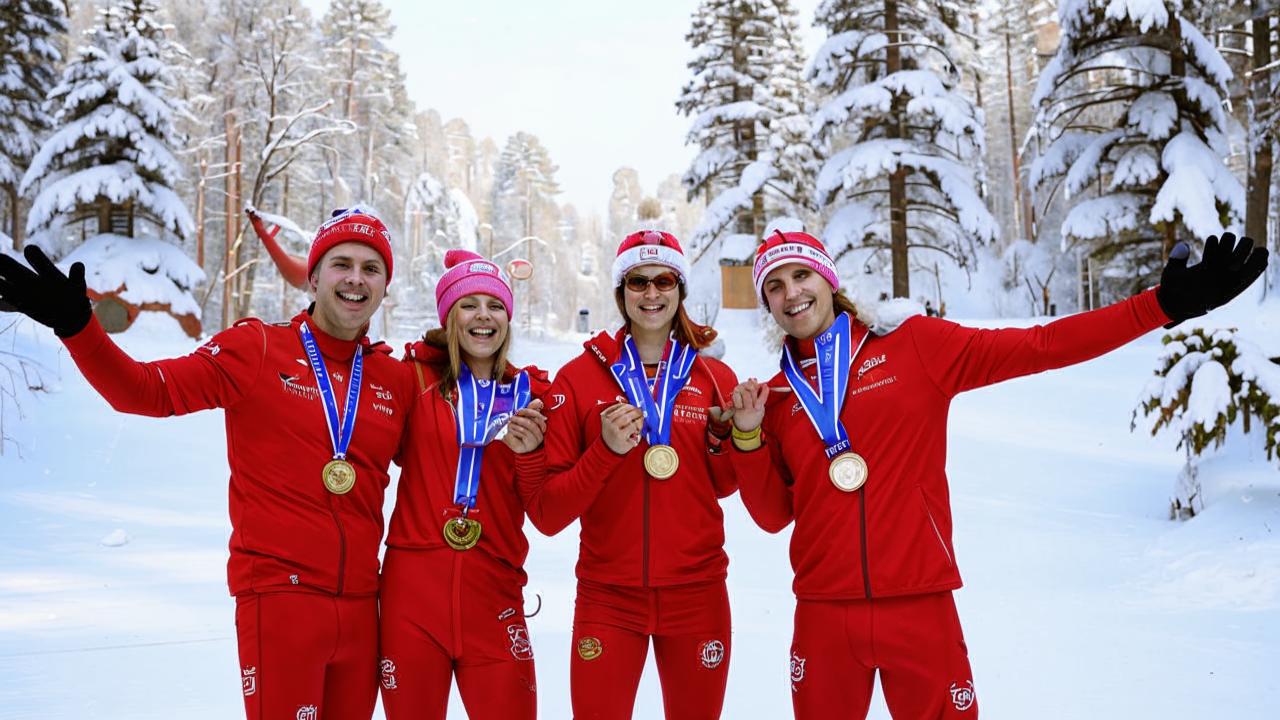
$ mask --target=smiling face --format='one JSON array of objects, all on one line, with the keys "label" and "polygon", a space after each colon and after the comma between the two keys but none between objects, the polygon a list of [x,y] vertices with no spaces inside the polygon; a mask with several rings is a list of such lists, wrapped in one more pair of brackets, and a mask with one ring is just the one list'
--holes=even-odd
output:
[{"label": "smiling face", "polygon": [[497,354],[506,340],[509,332],[509,321],[505,304],[501,300],[486,294],[472,294],[459,299],[451,309],[448,321],[450,330],[457,333],[459,348],[464,358],[487,359]]},{"label": "smiling face", "polygon": [[[666,266],[649,264],[636,267],[629,271],[623,283],[623,303],[626,316],[634,329],[639,328],[644,331],[668,333],[680,303],[680,289],[678,279],[674,271]],[[658,281],[645,283],[643,289],[632,289],[642,282],[641,278]],[[658,289],[659,284],[666,286],[666,290]],[[677,282],[671,283],[671,278]]]},{"label": "smiling face", "polygon": [[806,265],[798,263],[788,263],[774,269],[766,275],[762,288],[765,299],[771,314],[777,323],[789,336],[799,339],[807,339],[816,335],[830,326],[835,318],[833,307],[833,288],[823,277]]},{"label": "smiling face", "polygon": [[316,265],[309,279],[310,288],[315,297],[314,320],[321,330],[332,336],[350,340],[356,339],[361,335],[386,294],[387,272],[382,256],[372,248],[362,243],[347,242],[336,245],[327,252]]}]

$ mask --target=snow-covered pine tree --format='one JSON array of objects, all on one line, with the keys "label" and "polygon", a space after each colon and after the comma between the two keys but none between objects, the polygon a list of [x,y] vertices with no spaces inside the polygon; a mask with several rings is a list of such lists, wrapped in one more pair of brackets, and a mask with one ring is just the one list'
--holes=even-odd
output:
[{"label": "snow-covered pine tree", "polygon": [[537,316],[546,326],[564,317],[552,317],[554,286],[552,282],[552,262],[558,256],[559,210],[553,198],[560,192],[555,176],[558,167],[553,164],[546,149],[535,135],[524,132],[518,132],[509,138],[497,160],[492,190],[491,216],[494,238],[496,262],[505,263],[514,257],[522,257],[533,263],[534,273],[530,280],[516,284],[517,305],[523,304],[526,322]]},{"label": "snow-covered pine tree", "polygon": [[910,296],[910,260],[921,250],[937,251],[966,269],[974,263],[975,244],[992,242],[999,228],[980,195],[980,160],[984,147],[983,114],[959,88],[960,76],[951,53],[957,30],[966,29],[970,14],[946,0],[826,0],[817,10],[816,23],[828,29],[828,38],[811,63],[812,82],[827,98],[813,117],[814,134],[827,158],[818,177],[816,191],[819,204],[830,213],[823,240],[838,259],[856,248],[870,248],[875,255],[888,248],[892,267],[892,292],[895,297]]},{"label": "snow-covered pine tree", "polygon": [[1189,519],[1204,509],[1204,502],[1198,471],[1199,458],[1226,442],[1231,427],[1238,426],[1246,437],[1259,425],[1256,433],[1268,459],[1280,461],[1280,367],[1258,346],[1233,329],[1195,329],[1167,334],[1162,339],[1166,347],[1159,360],[1159,366],[1145,388],[1131,420],[1131,430],[1136,428],[1138,412],[1151,419],[1151,435],[1155,435],[1165,427],[1178,433],[1177,448],[1186,451],[1186,461],[1178,477],[1170,508],[1171,519]]},{"label": "snow-covered pine tree", "polygon": [[701,193],[709,201],[705,216],[685,245],[694,263],[727,232],[760,237],[771,214],[807,214],[814,162],[807,140],[807,86],[802,76],[803,56],[798,35],[796,12],[790,0],[703,0],[693,15],[691,28],[686,37],[695,54],[688,65],[693,73],[676,104],[681,113],[694,118],[685,143],[698,146],[700,152],[682,179],[690,199]]},{"label": "snow-covered pine tree", "polygon": [[149,0],[124,0],[100,12],[99,24],[88,32],[89,44],[82,47],[50,95],[58,128],[41,146],[24,176],[19,190],[23,193],[40,186],[25,227],[30,235],[44,234],[43,241],[57,253],[59,240],[48,232],[66,222],[96,217],[98,231],[135,236],[135,218],[150,220],[163,229],[184,238],[194,227],[189,213],[172,189],[184,175],[170,148],[178,143],[171,129],[175,108],[166,87],[171,75],[165,54],[168,45],[163,28],[155,19],[156,6]]},{"label": "snow-covered pine tree", "polygon": [[0,189],[5,194],[9,223],[8,228],[15,251],[22,246],[22,213],[18,189],[22,175],[36,151],[43,136],[53,125],[53,120],[43,105],[57,80],[53,67],[63,59],[56,45],[67,31],[67,21],[61,4],[50,0],[13,0],[0,6]]},{"label": "snow-covered pine tree", "polygon": [[[176,109],[166,86],[172,75],[167,62],[171,48],[151,0],[122,0],[100,12],[98,24],[87,32],[87,40],[50,95],[57,129],[43,142],[22,180],[20,193],[39,187],[27,221],[28,235],[66,263],[83,260],[90,269],[86,279],[93,294],[114,294],[134,308],[160,304],[182,320],[188,333],[198,334],[200,309],[189,291],[205,279],[202,271],[169,239],[185,237],[193,231],[193,219],[173,188],[184,175],[170,148],[177,143],[172,124]],[[96,220],[96,233],[69,254],[65,252],[81,233],[61,234],[69,223]],[[123,321],[108,323],[109,327],[128,326]]]},{"label": "snow-covered pine tree", "polygon": [[1033,101],[1039,106],[1037,121],[1042,135],[1053,142],[1032,165],[1030,181],[1044,199],[1059,188],[1075,201],[1062,226],[1063,245],[1079,247],[1083,256],[1103,265],[1101,302],[1154,284],[1169,251],[1178,240],[1201,240],[1243,222],[1245,191],[1223,162],[1229,151],[1223,99],[1232,72],[1217,50],[1183,14],[1183,0],[1064,0],[1059,7],[1061,40],[1057,54],[1042,73]]}]

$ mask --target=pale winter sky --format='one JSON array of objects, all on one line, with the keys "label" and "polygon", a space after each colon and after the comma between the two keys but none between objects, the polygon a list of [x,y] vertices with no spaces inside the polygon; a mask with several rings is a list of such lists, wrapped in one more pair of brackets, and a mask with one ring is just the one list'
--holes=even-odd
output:
[{"label": "pale winter sky", "polygon": [[[691,52],[684,39],[697,0],[557,0],[545,3],[516,0],[386,0],[396,31],[392,44],[401,57],[409,93],[420,109],[435,108],[445,120],[459,116],[468,122],[475,137],[491,136],[500,148],[515,131],[524,130],[539,136],[558,166],[563,199],[589,212],[607,208],[612,173],[621,166],[635,167],[648,194],[670,173],[682,173],[695,153],[683,143],[690,119],[678,114],[674,103],[689,74],[686,64]],[[810,26],[818,0],[797,0],[801,26],[811,50],[821,43],[822,34]],[[304,0],[319,19],[328,7],[328,0]]]}]

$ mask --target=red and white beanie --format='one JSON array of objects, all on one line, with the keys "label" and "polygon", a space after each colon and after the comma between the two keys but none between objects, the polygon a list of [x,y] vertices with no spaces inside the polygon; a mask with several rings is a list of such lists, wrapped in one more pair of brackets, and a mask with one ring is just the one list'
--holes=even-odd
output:
[{"label": "red and white beanie", "polygon": [[819,274],[831,285],[833,292],[839,290],[839,282],[834,261],[828,253],[824,245],[816,238],[804,232],[783,232],[779,230],[767,238],[757,247],[753,270],[753,280],[758,297],[764,302],[763,285],[766,276],[775,268],[792,263],[797,263],[807,266]]},{"label": "red and white beanie", "polygon": [[508,321],[513,315],[513,296],[510,284],[499,266],[476,253],[461,249],[451,249],[446,254],[444,262],[446,271],[436,284],[435,293],[438,315],[442,328],[446,325],[448,315],[454,304],[464,297],[474,294],[487,294],[500,300],[505,304]]},{"label": "red and white beanie", "polygon": [[622,284],[628,272],[638,266],[651,264],[665,266],[675,271],[681,283],[685,283],[691,267],[676,237],[667,232],[654,230],[643,230],[630,234],[620,243],[612,270],[613,286],[618,287]]},{"label": "red and white beanie", "polygon": [[389,232],[381,220],[361,208],[335,209],[331,218],[318,228],[309,253],[307,263],[307,273],[309,277],[316,266],[327,252],[334,247],[345,242],[354,242],[364,244],[375,250],[383,258],[387,272],[387,285],[391,280],[393,265],[393,256]]}]

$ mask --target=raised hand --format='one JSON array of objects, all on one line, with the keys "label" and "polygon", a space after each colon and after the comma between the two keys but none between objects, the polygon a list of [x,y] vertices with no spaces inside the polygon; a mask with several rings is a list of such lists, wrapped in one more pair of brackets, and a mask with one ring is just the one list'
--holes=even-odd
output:
[{"label": "raised hand", "polygon": [[605,409],[601,414],[602,438],[611,451],[619,455],[624,455],[639,444],[641,431],[643,427],[643,413],[639,408],[625,403],[617,403]]},{"label": "raised hand", "polygon": [[741,432],[751,432],[760,426],[763,420],[769,391],[767,384],[759,383],[756,379],[752,378],[736,386],[732,393],[733,403],[732,421],[737,430]]},{"label": "raised hand", "polygon": [[1184,320],[1200,316],[1232,300],[1252,284],[1267,267],[1269,254],[1265,247],[1255,247],[1252,238],[1242,237],[1238,241],[1233,233],[1224,233],[1221,237],[1211,236],[1207,239],[1201,260],[1197,265],[1187,266],[1191,249],[1184,243],[1178,243],[1171,252],[1156,293],[1161,308],[1172,321],[1168,327]]},{"label": "raised hand", "polygon": [[62,273],[39,247],[30,244],[24,248],[24,255],[33,270],[25,267],[12,257],[0,254],[0,300],[36,321],[53,329],[60,338],[74,336],[87,325],[91,317],[91,305],[86,292],[85,269],[82,263],[72,264],[69,276]]},{"label": "raised hand", "polygon": [[541,412],[543,405],[542,400],[534,400],[526,407],[517,412],[509,421],[506,427],[506,432],[500,440],[519,455],[535,450],[542,444],[546,428],[546,418]]}]

